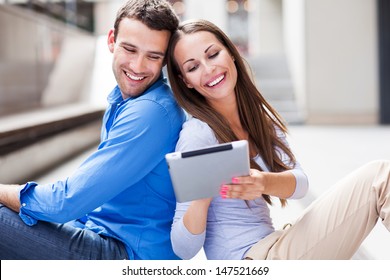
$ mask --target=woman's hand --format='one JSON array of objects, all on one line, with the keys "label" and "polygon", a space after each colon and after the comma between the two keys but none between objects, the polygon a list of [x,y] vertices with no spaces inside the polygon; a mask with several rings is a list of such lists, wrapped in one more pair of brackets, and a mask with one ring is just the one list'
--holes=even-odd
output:
[{"label": "woman's hand", "polygon": [[250,169],[250,175],[246,176],[236,177],[232,179],[232,184],[226,184],[221,187],[220,194],[222,198],[234,198],[246,200],[251,200],[259,198],[264,194],[281,198],[287,199],[294,193],[296,186],[296,180],[294,175],[290,171],[276,172],[265,172],[254,169]]},{"label": "woman's hand", "polygon": [[265,173],[255,169],[250,169],[250,175],[248,176],[236,177],[232,179],[232,184],[226,185],[222,185],[220,193],[223,198],[236,198],[246,200],[252,200],[258,198],[262,196],[266,189],[266,177]]}]

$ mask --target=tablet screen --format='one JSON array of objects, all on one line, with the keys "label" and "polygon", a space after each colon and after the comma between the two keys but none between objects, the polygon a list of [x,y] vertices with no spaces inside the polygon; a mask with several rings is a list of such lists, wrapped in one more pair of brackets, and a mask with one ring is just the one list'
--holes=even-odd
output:
[{"label": "tablet screen", "polygon": [[222,184],[230,184],[233,177],[248,175],[250,170],[248,143],[245,139],[202,148],[194,150],[188,151],[170,153],[166,155],[166,160],[169,168],[169,172],[171,177],[177,202],[182,202],[211,197],[218,196]]}]

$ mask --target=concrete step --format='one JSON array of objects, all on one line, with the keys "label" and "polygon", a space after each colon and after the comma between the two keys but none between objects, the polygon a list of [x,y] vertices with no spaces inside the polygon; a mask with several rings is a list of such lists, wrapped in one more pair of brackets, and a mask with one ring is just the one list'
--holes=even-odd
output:
[{"label": "concrete step", "polygon": [[263,56],[255,58],[248,58],[252,70],[255,77],[256,84],[264,98],[268,101],[289,124],[302,124],[304,121],[304,116],[297,106],[294,90],[289,71],[286,58],[282,55],[276,55],[272,56]]},{"label": "concrete step", "polygon": [[2,183],[24,183],[33,177],[79,153],[92,145],[96,145],[100,139],[101,120],[103,112],[102,108],[85,104],[75,104],[61,107],[36,110],[19,114],[5,116],[0,118],[0,176]]}]

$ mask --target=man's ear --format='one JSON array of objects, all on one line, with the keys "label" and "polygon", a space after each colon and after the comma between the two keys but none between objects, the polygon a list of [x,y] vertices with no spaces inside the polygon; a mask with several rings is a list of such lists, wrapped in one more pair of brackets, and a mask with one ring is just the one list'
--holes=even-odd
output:
[{"label": "man's ear", "polygon": [[115,46],[115,42],[114,29],[110,29],[108,33],[107,41],[108,47],[111,53],[115,52],[114,51]]},{"label": "man's ear", "polygon": [[178,75],[181,80],[182,78],[182,80],[188,88],[194,88],[191,84],[187,82],[187,81],[183,76],[179,74],[180,75]]}]

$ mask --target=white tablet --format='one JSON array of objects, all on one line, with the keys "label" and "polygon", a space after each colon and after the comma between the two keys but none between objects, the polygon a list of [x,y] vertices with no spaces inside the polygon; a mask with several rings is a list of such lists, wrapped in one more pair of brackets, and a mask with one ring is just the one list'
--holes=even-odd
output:
[{"label": "white tablet", "polygon": [[218,196],[222,184],[230,184],[233,177],[248,175],[250,168],[248,142],[245,140],[240,140],[190,151],[169,153],[165,156],[169,169],[169,171],[173,185],[177,202],[184,202],[204,198]]}]

